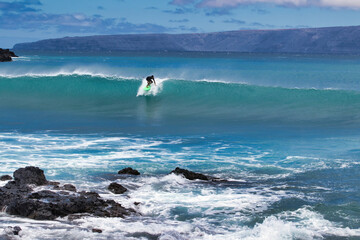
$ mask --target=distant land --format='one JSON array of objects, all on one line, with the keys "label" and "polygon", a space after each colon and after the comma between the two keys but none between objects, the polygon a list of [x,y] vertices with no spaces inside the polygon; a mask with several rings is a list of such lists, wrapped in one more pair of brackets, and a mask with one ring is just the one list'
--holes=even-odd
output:
[{"label": "distant land", "polygon": [[247,53],[283,53],[306,54],[360,54],[360,26],[350,26],[346,27],[307,28],[299,29],[261,30],[245,30],[210,33],[174,34],[138,34],[116,35],[104,35],[80,37],[68,37],[55,39],[51,39],[28,43],[20,43],[15,45],[13,49],[17,51],[58,52],[81,52],[85,53],[89,52],[98,53],[130,51],[161,52],[161,51],[172,52],[224,52]]}]

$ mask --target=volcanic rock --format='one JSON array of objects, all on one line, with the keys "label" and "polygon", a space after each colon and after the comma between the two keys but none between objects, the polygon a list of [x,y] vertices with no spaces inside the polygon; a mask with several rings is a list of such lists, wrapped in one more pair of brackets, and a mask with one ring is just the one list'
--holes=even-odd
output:
[{"label": "volcanic rock", "polygon": [[43,170],[39,169],[38,167],[28,166],[29,167],[21,168],[19,169],[14,172],[13,176],[16,183],[21,185],[26,184],[34,184],[39,186],[44,185],[46,185],[48,183],[44,174]]},{"label": "volcanic rock", "polygon": [[190,180],[194,180],[198,179],[200,180],[204,180],[209,181],[207,180],[212,180],[213,178],[202,174],[193,172],[188,170],[177,167],[176,169],[171,172],[177,175],[183,175],[186,179]]},{"label": "volcanic rock", "polygon": [[140,172],[136,170],[131,168],[132,167],[127,167],[129,168],[125,168],[119,171],[118,170],[118,174],[123,174],[136,175],[140,175]]},{"label": "volcanic rock", "polygon": [[0,48],[0,62],[8,62],[12,61],[12,57],[17,57],[14,52],[13,52],[8,49],[4,49]]},{"label": "volcanic rock", "polygon": [[100,229],[94,228],[93,227],[92,232],[97,233],[102,233],[102,230]]},{"label": "volcanic rock", "polygon": [[22,229],[20,228],[22,227],[16,226],[14,227],[13,228],[13,234],[15,235],[19,235],[19,233]]},{"label": "volcanic rock", "polygon": [[0,181],[5,181],[12,180],[12,177],[9,175],[4,175],[0,177]]},{"label": "volcanic rock", "polygon": [[56,192],[48,190],[44,190],[35,192],[28,184],[43,185],[48,184],[47,186],[50,187],[42,170],[35,167],[27,167],[19,169],[14,172],[14,176],[15,180],[7,183],[4,187],[0,187],[0,209],[4,209],[8,214],[20,216],[38,220],[52,220],[58,217],[72,216],[77,215],[91,215],[101,217],[124,217],[136,212],[132,209],[128,209],[123,207],[118,203],[112,200],[106,200],[102,198],[95,192],[87,192],[83,191],[75,194],[76,187],[70,184],[65,184],[64,189],[69,191],[62,191]]},{"label": "volcanic rock", "polygon": [[117,183],[114,182],[112,183],[108,186],[108,190],[109,190],[115,194],[121,194],[127,191],[127,189],[121,185]]},{"label": "volcanic rock", "polygon": [[52,181],[48,181],[47,185],[48,184],[49,185],[56,186],[60,185],[60,182]]},{"label": "volcanic rock", "polygon": [[74,185],[70,184],[65,184],[63,187],[63,189],[69,191],[76,192],[76,187]]}]

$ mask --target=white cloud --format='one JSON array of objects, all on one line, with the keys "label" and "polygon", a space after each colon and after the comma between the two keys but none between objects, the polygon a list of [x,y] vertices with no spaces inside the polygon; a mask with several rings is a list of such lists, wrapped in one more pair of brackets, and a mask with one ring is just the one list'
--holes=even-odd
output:
[{"label": "white cloud", "polygon": [[320,5],[330,7],[339,7],[356,8],[360,8],[360,0],[323,0],[319,1]]},{"label": "white cloud", "polygon": [[309,6],[325,7],[340,8],[345,8],[360,9],[360,0],[202,0],[199,5],[201,7],[222,8],[220,7],[235,7],[242,4],[266,3],[284,6],[306,7]]}]

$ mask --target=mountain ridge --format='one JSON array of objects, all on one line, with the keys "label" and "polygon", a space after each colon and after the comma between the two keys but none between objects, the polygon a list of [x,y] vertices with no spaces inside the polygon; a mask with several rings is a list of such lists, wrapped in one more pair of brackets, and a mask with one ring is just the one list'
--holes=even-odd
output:
[{"label": "mountain ridge", "polygon": [[308,28],[290,29],[250,30],[241,30],[221,32],[203,33],[161,34],[133,34],[111,35],[97,35],[81,37],[69,37],[41,40],[36,42],[15,44],[13,50],[55,52],[110,52],[133,51],[143,51],[150,52],[155,51],[178,52],[226,52],[249,53],[293,53],[316,54],[360,54],[360,26],[348,26],[346,27]]}]

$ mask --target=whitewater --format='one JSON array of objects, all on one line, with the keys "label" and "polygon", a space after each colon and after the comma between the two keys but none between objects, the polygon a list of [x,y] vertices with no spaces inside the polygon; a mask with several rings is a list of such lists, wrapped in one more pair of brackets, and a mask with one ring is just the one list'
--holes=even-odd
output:
[{"label": "whitewater", "polygon": [[[66,217],[50,221],[36,221],[0,213],[0,235],[7,226],[19,225],[22,229],[22,239],[272,239],[360,239],[360,127],[360,57],[324,56],[244,55],[219,56],[191,53],[186,55],[96,56],[28,55],[0,65],[0,175],[11,174],[18,168],[32,165],[43,169],[48,180],[74,184],[79,191],[97,191],[103,198],[115,200],[126,207],[133,208],[141,214],[124,218],[106,218],[86,217],[69,222]],[[222,182],[191,181],[171,173],[177,166],[226,180]],[[130,189],[124,195],[115,195],[106,189],[113,180]],[[141,176],[119,177],[117,171],[126,167],[131,167],[140,171]],[[144,91],[147,75],[154,75],[157,83],[150,91]],[[92,233],[92,228],[103,229],[103,234]]]}]

